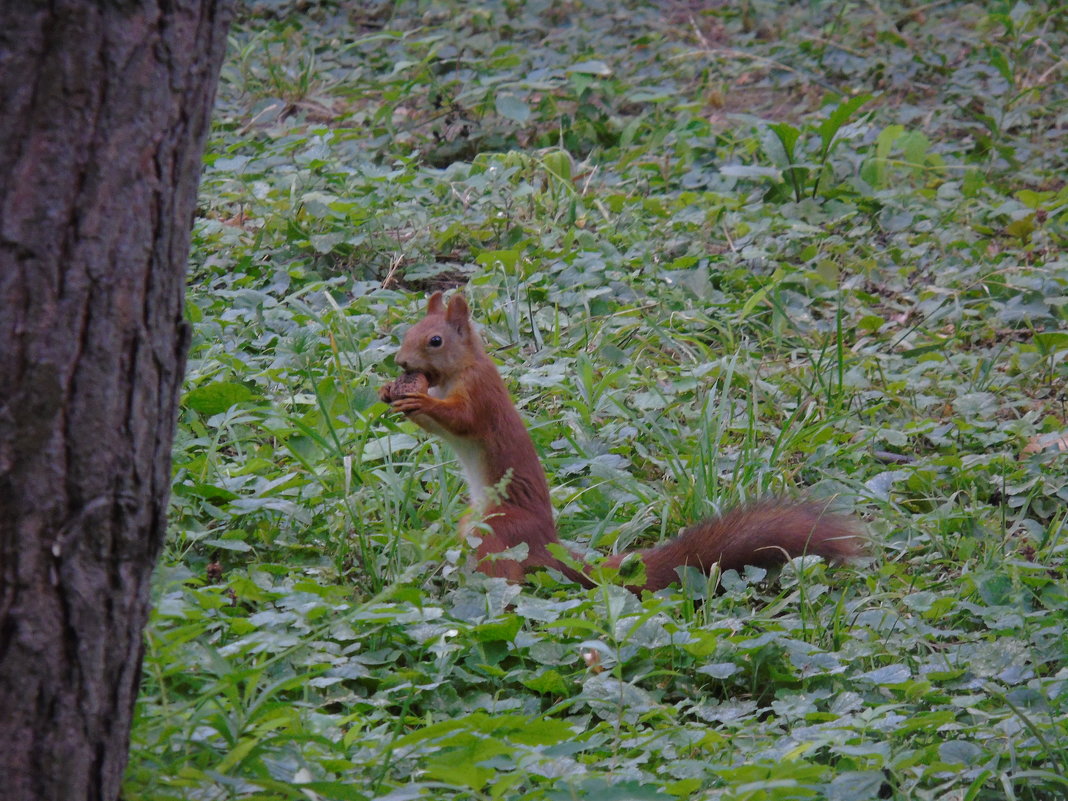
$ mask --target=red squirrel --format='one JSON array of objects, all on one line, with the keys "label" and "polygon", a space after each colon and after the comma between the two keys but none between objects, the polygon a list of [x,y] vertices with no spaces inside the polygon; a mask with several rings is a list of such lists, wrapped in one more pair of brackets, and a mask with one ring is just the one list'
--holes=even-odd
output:
[{"label": "red squirrel", "polygon": [[[477,567],[482,573],[520,582],[528,569],[551,567],[587,587],[593,584],[589,576],[559,561],[546,547],[559,541],[553,518],[548,482],[532,440],[470,318],[468,306],[462,294],[454,294],[446,307],[441,292],[435,292],[428,301],[425,317],[407,331],[395,360],[406,374],[380,390],[381,398],[425,430],[446,440],[456,453],[463,468],[473,509],[486,525],[478,528]],[[707,573],[716,563],[723,569],[741,569],[744,565],[771,566],[803,554],[816,554],[837,563],[861,554],[861,538],[852,519],[827,512],[822,504],[767,499],[694,525],[667,542],[639,552],[645,568],[645,583],[628,589],[656,591],[678,581],[676,566],[691,565]],[[488,558],[522,543],[527,545],[526,559]],[[609,567],[618,567],[627,554],[618,554],[606,560]],[[466,518],[460,529],[467,533]]]}]

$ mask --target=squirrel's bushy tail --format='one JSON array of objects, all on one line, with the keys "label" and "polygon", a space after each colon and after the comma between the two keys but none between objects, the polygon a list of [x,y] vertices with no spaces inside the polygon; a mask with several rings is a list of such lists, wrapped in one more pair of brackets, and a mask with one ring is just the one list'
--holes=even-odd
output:
[{"label": "squirrel's bushy tail", "polygon": [[[689,565],[708,573],[714,563],[722,569],[742,569],[746,564],[765,567],[782,564],[792,558],[807,554],[818,555],[832,562],[842,562],[863,554],[862,540],[856,523],[852,519],[830,512],[826,505],[814,502],[799,502],[768,500],[730,510],[718,517],[709,519],[688,528],[675,538],[653,548],[641,551],[646,573],[646,584],[641,588],[656,591],[678,581],[676,566]],[[618,564],[626,554],[611,559],[610,564]]]}]

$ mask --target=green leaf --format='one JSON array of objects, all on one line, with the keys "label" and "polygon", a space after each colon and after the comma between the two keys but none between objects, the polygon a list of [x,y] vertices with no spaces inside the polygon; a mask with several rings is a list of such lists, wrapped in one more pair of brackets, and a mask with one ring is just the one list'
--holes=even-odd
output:
[{"label": "green leaf", "polygon": [[531,111],[527,103],[514,95],[509,93],[497,93],[495,97],[495,106],[497,113],[506,118],[522,124],[527,122],[531,116]]},{"label": "green leaf", "polygon": [[476,260],[478,264],[489,266],[499,263],[505,268],[510,269],[516,266],[521,256],[521,252],[516,249],[510,249],[506,250],[489,250],[483,251],[477,256]]},{"label": "green leaf", "polygon": [[246,402],[252,399],[254,395],[253,391],[245,385],[240,383],[224,381],[216,381],[198,387],[187,393],[183,399],[184,405],[206,416],[212,416],[226,411],[235,405]]},{"label": "green leaf", "polygon": [[873,187],[882,188],[886,186],[890,169],[888,163],[889,158],[895,144],[905,131],[902,125],[895,124],[888,126],[881,131],[876,140],[876,150],[873,165],[874,174],[868,179]]},{"label": "green leaf", "polygon": [[472,634],[477,641],[481,642],[504,641],[509,642],[514,640],[522,625],[521,619],[513,614],[502,618],[475,626],[472,630]]},{"label": "green leaf", "polygon": [[1014,220],[1005,226],[1005,233],[1009,235],[1017,238],[1023,242],[1028,242],[1036,228],[1034,213],[1025,217]]},{"label": "green leaf", "polygon": [[800,130],[788,123],[782,122],[767,125],[768,129],[774,133],[781,147],[784,158],[778,159],[772,159],[778,162],[781,167],[787,167],[794,163],[795,159],[795,146],[800,136]]},{"label": "green leaf", "polygon": [[566,151],[560,150],[555,150],[545,154],[542,158],[542,162],[548,171],[565,183],[570,184],[572,177],[572,158]]},{"label": "green leaf", "polygon": [[319,234],[314,234],[309,236],[309,240],[316,253],[323,254],[331,253],[338,245],[345,241],[349,234],[343,231],[338,231]]},{"label": "green leaf", "polygon": [[984,757],[985,753],[979,746],[966,740],[953,740],[943,743],[939,747],[939,756],[942,761],[950,765],[958,764],[965,765],[975,765]]},{"label": "green leaf", "polygon": [[253,547],[243,540],[239,539],[217,539],[207,539],[202,541],[203,545],[236,552],[250,552]]},{"label": "green leaf", "polygon": [[824,158],[828,154],[839,130],[852,118],[856,111],[872,99],[871,95],[862,94],[853,97],[839,103],[819,126],[818,130],[821,140],[821,151]]},{"label": "green leaf", "polygon": [[1015,83],[1013,71],[1008,58],[1000,47],[988,47],[987,52],[991,64],[1012,87]]},{"label": "green leaf", "polygon": [[1068,331],[1049,331],[1034,334],[1033,339],[1040,353],[1046,355],[1050,355],[1060,350],[1068,349]]},{"label": "green leaf", "polygon": [[561,697],[567,697],[574,693],[573,686],[560,673],[552,668],[538,675],[522,680],[523,685],[540,694]]},{"label": "green leaf", "polygon": [[598,60],[589,60],[575,63],[566,69],[568,73],[575,73],[593,75],[600,77],[610,77],[613,71],[602,61]]},{"label": "green leaf", "polygon": [[925,163],[930,146],[930,141],[926,135],[918,131],[911,131],[899,138],[899,143],[902,148],[904,157],[906,161],[917,165],[921,165]]},{"label": "green leaf", "polygon": [[719,172],[723,175],[730,177],[741,178],[770,178],[778,182],[782,180],[782,170],[778,168],[754,165],[724,165],[719,167]]},{"label": "green leaf", "polygon": [[780,267],[773,274],[763,285],[746,300],[738,314],[739,319],[745,319],[757,305],[763,302],[769,292],[780,284],[785,277],[786,273],[784,269]]},{"label": "green leaf", "polygon": [[646,571],[644,562],[639,553],[630,553],[625,556],[618,566],[618,576],[620,581],[626,586],[635,586],[642,587],[646,582]]},{"label": "green leaf", "polygon": [[847,771],[837,775],[828,786],[827,801],[866,801],[880,797],[880,792],[887,784],[885,775],[880,771]]},{"label": "green leaf", "polygon": [[903,664],[893,664],[857,675],[857,678],[866,680],[878,685],[890,685],[901,684],[907,681],[911,678],[911,673],[908,667]]},{"label": "green leaf", "polygon": [[729,662],[724,662],[700,666],[695,670],[699,673],[705,674],[718,679],[725,679],[737,673],[740,669],[736,664]]}]

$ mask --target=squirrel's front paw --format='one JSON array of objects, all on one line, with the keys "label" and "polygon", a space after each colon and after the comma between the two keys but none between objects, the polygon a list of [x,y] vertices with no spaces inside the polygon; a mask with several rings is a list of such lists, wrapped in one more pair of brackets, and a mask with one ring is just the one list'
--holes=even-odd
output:
[{"label": "squirrel's front paw", "polygon": [[405,394],[403,397],[393,399],[391,405],[393,410],[401,412],[407,415],[425,413],[435,404],[440,401],[422,392]]}]

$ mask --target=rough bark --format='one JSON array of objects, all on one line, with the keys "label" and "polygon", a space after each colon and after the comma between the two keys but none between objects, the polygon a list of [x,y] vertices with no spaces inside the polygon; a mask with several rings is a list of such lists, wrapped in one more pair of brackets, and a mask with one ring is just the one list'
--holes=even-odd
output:
[{"label": "rough bark", "polygon": [[151,572],[162,546],[170,478],[170,453],[187,338],[182,309],[184,277],[202,153],[229,19],[229,3],[198,0],[143,2],[112,0],[7,0],[0,11],[0,792],[6,801],[115,799],[126,763],[131,716],[139,680]]}]

